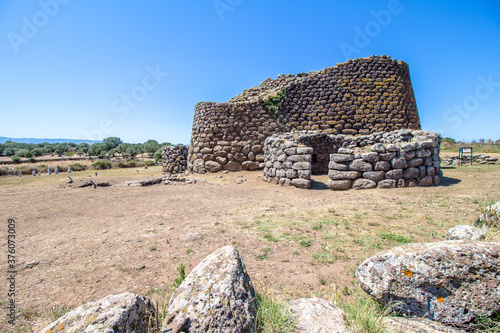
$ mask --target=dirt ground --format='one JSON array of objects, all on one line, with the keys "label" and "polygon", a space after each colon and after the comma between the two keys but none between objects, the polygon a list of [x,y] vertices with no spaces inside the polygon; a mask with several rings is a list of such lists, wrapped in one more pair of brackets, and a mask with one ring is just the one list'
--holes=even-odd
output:
[{"label": "dirt ground", "polygon": [[[19,332],[36,332],[66,311],[90,301],[126,291],[148,296],[165,305],[180,263],[185,263],[188,272],[210,253],[226,244],[233,244],[241,253],[247,269],[257,291],[271,293],[281,300],[315,296],[329,299],[336,291],[348,296],[356,286],[354,272],[359,263],[377,252],[410,242],[429,242],[443,240],[447,230],[454,225],[472,223],[484,206],[500,200],[500,166],[465,166],[458,168],[444,168],[444,181],[439,187],[334,192],[326,188],[327,175],[314,176],[313,189],[306,190],[269,184],[261,180],[261,171],[224,174],[192,175],[188,177],[206,181],[194,184],[157,185],[146,187],[115,186],[99,188],[77,188],[66,183],[68,174],[0,178],[0,236],[4,255],[2,266],[7,270],[7,221],[14,218],[16,226],[16,300],[19,312],[16,327]],[[115,184],[161,176],[161,168],[100,170],[96,178],[93,171],[73,172],[72,176],[76,184],[88,179]],[[7,281],[3,278],[0,287],[1,299],[0,332],[16,331],[6,321]],[[235,182],[239,179],[245,179],[241,185]],[[32,261],[38,264],[25,266]]]}]

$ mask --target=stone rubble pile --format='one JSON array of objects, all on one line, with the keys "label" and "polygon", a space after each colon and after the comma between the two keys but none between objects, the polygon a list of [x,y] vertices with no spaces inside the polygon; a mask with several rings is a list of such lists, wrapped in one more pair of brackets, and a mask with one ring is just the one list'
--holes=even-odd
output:
[{"label": "stone rubble pile", "polygon": [[[472,162],[474,163],[481,164],[500,165],[500,162],[498,158],[492,157],[489,155],[480,154],[478,155],[473,155],[472,158]],[[445,158],[443,158],[443,164],[448,165],[456,166],[458,165],[460,160],[460,156],[456,155],[458,156],[449,156]],[[462,164],[466,165],[471,163],[471,159],[470,156],[464,156],[462,160]]]}]

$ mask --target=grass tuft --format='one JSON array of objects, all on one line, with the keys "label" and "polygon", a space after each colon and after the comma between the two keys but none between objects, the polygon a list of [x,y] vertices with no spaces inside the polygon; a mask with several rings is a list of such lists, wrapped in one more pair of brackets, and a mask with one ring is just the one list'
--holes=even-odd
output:
[{"label": "grass tuft", "polygon": [[296,327],[296,323],[290,310],[282,303],[268,295],[262,294],[257,294],[256,299],[257,303],[256,326],[256,333],[293,333],[297,332]]}]

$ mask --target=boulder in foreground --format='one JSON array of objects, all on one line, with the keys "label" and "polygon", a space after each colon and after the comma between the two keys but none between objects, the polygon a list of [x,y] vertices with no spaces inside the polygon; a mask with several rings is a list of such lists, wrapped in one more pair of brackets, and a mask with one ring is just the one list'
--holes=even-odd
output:
[{"label": "boulder in foreground", "polygon": [[59,332],[111,333],[123,333],[127,332],[148,333],[148,324],[149,318],[154,317],[155,309],[150,300],[144,297],[128,293],[124,293],[117,295],[110,295],[100,300],[96,301],[90,302],[75,309],[66,314],[40,331],[40,333]]},{"label": "boulder in foreground", "polygon": [[186,332],[204,332],[208,333],[223,332],[233,333],[246,332],[254,332],[256,307],[254,290],[239,253],[233,246],[226,246],[211,254],[192,270],[173,295],[170,301],[162,330],[173,333]]},{"label": "boulder in foreground", "polygon": [[379,253],[363,262],[358,268],[356,274],[362,288],[376,300],[385,305],[393,305],[394,309],[402,314],[426,318],[444,323],[464,324],[479,316],[490,316],[500,310],[500,244],[496,243],[453,241],[446,242],[419,244],[410,244]]}]

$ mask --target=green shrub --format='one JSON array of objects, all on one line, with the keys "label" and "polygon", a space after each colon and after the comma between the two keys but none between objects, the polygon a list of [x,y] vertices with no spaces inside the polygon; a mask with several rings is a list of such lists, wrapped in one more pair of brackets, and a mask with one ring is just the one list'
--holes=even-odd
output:
[{"label": "green shrub", "polygon": [[19,156],[15,155],[14,154],[11,158],[12,162],[16,164],[20,163],[21,161]]},{"label": "green shrub", "polygon": [[282,91],[277,94],[277,96],[270,96],[266,99],[264,101],[265,106],[270,113],[271,117],[275,120],[276,120],[284,102],[286,99],[286,89],[285,87]]},{"label": "green shrub", "polygon": [[24,157],[28,158],[32,158],[33,156],[32,152],[28,151],[24,154]]},{"label": "green shrub", "polygon": [[72,171],[81,171],[86,170],[87,167],[82,165],[78,163],[75,163],[70,165]]},{"label": "green shrub", "polygon": [[184,280],[186,276],[185,271],[186,266],[182,263],[177,267],[178,273],[179,271],[179,276],[176,278],[175,279],[173,284],[175,288],[178,288]]},{"label": "green shrub", "polygon": [[110,169],[112,166],[110,162],[108,161],[100,160],[98,161],[97,161],[92,164],[92,168],[97,170]]}]

